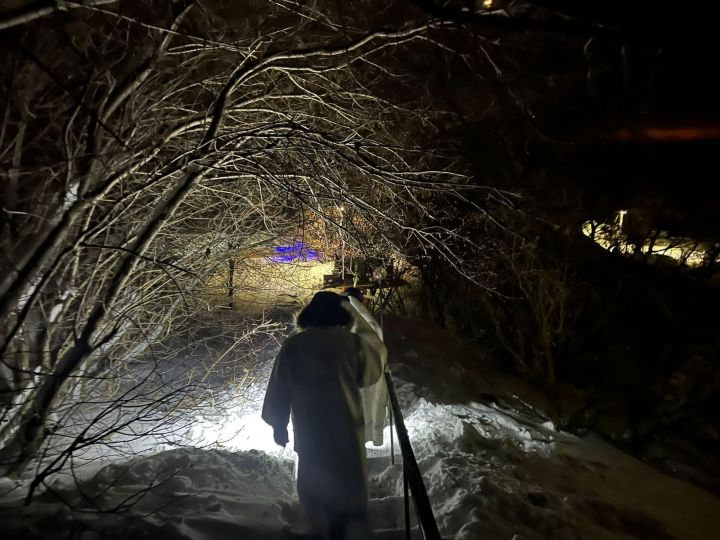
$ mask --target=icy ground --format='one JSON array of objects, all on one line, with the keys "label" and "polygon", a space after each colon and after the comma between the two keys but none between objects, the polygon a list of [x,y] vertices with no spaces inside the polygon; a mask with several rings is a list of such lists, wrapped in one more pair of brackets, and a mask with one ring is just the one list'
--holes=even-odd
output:
[{"label": "icy ground", "polygon": [[[457,383],[472,380],[456,343],[447,342],[447,336],[399,325],[390,340],[393,367],[410,434],[441,531],[445,538],[494,540],[567,539],[717,539],[716,517],[720,515],[720,499],[696,487],[669,477],[591,436],[580,438],[558,431],[524,409],[469,400],[473,385]],[[77,538],[232,539],[289,538],[289,531],[302,532],[303,525],[294,496],[292,451],[273,448],[270,431],[259,419],[259,401],[253,405],[219,411],[215,417],[196,418],[192,434],[193,440],[222,441],[215,449],[162,447],[158,453],[101,467],[75,482],[62,478],[28,507],[22,507],[16,490],[5,496],[0,516],[3,538]],[[390,465],[388,444],[370,450],[371,519],[376,530],[385,530],[383,538],[403,538],[392,531],[403,524],[401,465]],[[513,383],[488,375],[481,378],[484,395],[496,386],[496,395],[517,391]],[[0,491],[7,491],[13,484],[4,479]]]}]

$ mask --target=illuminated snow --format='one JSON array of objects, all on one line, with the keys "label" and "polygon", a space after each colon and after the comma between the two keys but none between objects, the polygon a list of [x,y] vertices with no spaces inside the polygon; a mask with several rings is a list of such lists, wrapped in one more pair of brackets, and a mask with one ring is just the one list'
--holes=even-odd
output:
[{"label": "illuminated snow", "polygon": [[[458,540],[522,538],[528,540],[546,538],[572,539],[639,538],[710,538],[720,506],[718,498],[682,481],[672,479],[592,436],[580,438],[556,430],[552,422],[531,418],[513,410],[480,403],[446,404],[429,402],[424,389],[396,378],[398,394],[406,419],[406,425],[442,536]],[[101,504],[112,505],[127,499],[138,501],[126,515],[134,518],[133,525],[151,536],[161,527],[163,538],[215,538],[220,529],[229,537],[248,537],[249,532],[276,537],[288,526],[296,533],[303,524],[294,493],[292,439],[284,450],[273,443],[271,428],[262,421],[260,414],[270,359],[253,385],[240,395],[218,395],[185,419],[189,426],[173,440],[134,440],[122,456],[105,455],[103,463],[81,482],[85,493],[102,493]],[[390,464],[389,428],[385,430],[385,445],[368,448],[371,523],[375,529],[402,527],[402,460],[395,436],[395,465]],[[37,530],[37,539],[54,538],[53,520],[70,520],[67,507],[38,499],[17,522],[20,531]],[[94,530],[119,530],[114,515],[90,511],[73,516]],[[53,489],[79,508],[86,502],[78,494],[75,477],[58,477]],[[432,380],[432,384],[449,384],[449,380]],[[11,489],[14,485],[6,481],[0,487]],[[144,496],[149,486],[157,487]]]},{"label": "illuminated snow", "polygon": [[188,443],[197,447],[215,447],[234,451],[259,450],[280,457],[292,458],[294,454],[292,426],[289,427],[290,442],[284,449],[273,443],[273,429],[263,421],[260,415],[260,408],[253,404],[252,410],[248,411],[246,404],[232,406],[223,411],[221,418],[206,418],[202,416],[197,416],[196,421],[187,435]]}]

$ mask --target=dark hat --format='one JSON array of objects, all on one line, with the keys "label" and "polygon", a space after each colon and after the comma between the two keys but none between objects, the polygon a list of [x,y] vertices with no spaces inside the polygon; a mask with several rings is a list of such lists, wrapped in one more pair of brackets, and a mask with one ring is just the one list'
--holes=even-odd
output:
[{"label": "dark hat", "polygon": [[313,326],[346,326],[352,322],[352,315],[342,307],[342,297],[335,293],[328,291],[320,291],[314,295],[311,301],[306,307],[301,310],[296,319],[297,326],[304,329]]}]

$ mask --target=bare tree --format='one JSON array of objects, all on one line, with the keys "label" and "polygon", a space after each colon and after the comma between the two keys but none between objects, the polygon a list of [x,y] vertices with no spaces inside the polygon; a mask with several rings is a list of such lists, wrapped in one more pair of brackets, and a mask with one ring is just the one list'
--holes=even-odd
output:
[{"label": "bare tree", "polygon": [[[66,435],[68,419],[116,379],[132,377],[133,359],[158,357],[154,348],[188,327],[208,306],[206,288],[210,278],[225,269],[229,258],[239,264],[280,239],[297,238],[311,230],[325,232],[312,238],[320,249],[333,249],[339,234],[350,250],[405,254],[419,250],[435,250],[460,272],[467,271],[449,242],[454,233],[434,217],[433,197],[462,197],[468,179],[453,161],[409,143],[412,134],[399,128],[426,125],[433,113],[411,108],[376,93],[379,79],[399,78],[393,58],[411,47],[436,48],[445,23],[432,21],[376,31],[376,21],[358,16],[353,27],[342,17],[325,15],[322,6],[260,1],[238,20],[221,2],[187,3],[113,10],[95,1],[20,28],[20,45],[5,57],[4,82],[8,97],[0,139],[0,156],[5,172],[0,298],[3,410],[0,425],[0,456],[5,472],[20,470],[38,455],[46,455],[37,483],[66,465],[79,448],[99,443],[127,428],[117,409],[141,407],[137,419],[165,409],[182,410],[178,403],[192,395],[193,381],[183,388],[140,385],[138,392],[119,384],[104,408],[84,424]],[[161,364],[152,364],[146,378],[156,377]],[[337,210],[342,206],[352,218],[343,220]]]}]

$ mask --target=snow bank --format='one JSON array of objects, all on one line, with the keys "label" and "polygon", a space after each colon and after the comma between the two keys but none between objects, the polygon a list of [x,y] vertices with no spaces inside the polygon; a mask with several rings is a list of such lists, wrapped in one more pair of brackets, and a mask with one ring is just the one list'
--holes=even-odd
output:
[{"label": "snow bank", "polygon": [[[606,539],[715,539],[715,517],[720,511],[718,498],[681,481],[672,479],[595,438],[582,439],[556,432],[550,424],[538,424],[516,412],[475,403],[464,405],[433,404],[418,396],[417,388],[399,381],[399,392],[408,415],[406,422],[442,535],[459,540]],[[290,529],[302,531],[303,521],[294,494],[293,461],[285,456],[254,450],[179,448],[125,462],[109,464],[76,484],[63,479],[56,482],[29,507],[21,509],[6,501],[0,515],[5,526],[3,538],[55,538],[57,531],[86,531],[82,538],[137,538],[149,535],[163,539],[280,538]],[[378,530],[402,527],[402,468],[399,461],[389,466],[389,444],[370,449],[371,524]],[[225,442],[229,445],[265,444],[265,438],[251,436],[246,423],[260,420],[240,411],[229,411],[214,424],[207,418],[203,433],[209,440],[232,425],[245,426]]]},{"label": "snow bank", "polygon": [[90,478],[71,484],[64,480],[57,481],[29,507],[21,508],[6,502],[0,513],[6,528],[2,538],[57,538],[57,531],[95,531],[86,538],[134,538],[160,534],[161,538],[202,540],[223,537],[254,538],[275,538],[285,534],[286,526],[281,514],[283,506],[294,497],[293,461],[285,461],[258,451],[235,452],[187,448],[167,451],[121,464],[112,464],[102,468]]},{"label": "snow bank", "polygon": [[[582,439],[554,431],[551,425],[535,424],[517,413],[475,403],[467,405],[436,405],[416,397],[406,422],[441,533],[446,537],[458,540],[561,539],[672,539],[716,539],[714,518],[720,510],[719,498],[683,482],[670,478],[595,438]],[[389,468],[376,474],[370,481],[376,496],[400,495],[403,489],[398,468]]]},{"label": "snow bank", "polygon": [[273,502],[278,499],[291,497],[293,493],[292,462],[283,462],[259,451],[231,452],[220,450],[203,450],[192,448],[186,448],[163,452],[123,464],[112,464],[103,468],[90,479],[81,483],[83,489],[88,491],[100,501],[107,499],[113,503],[117,500],[116,491],[131,492],[149,488],[155,496],[170,496],[215,493],[231,495],[233,499],[251,502]]}]

